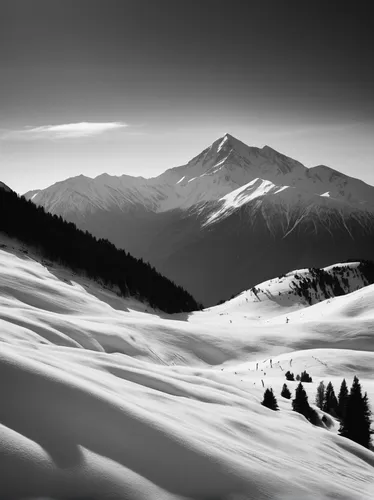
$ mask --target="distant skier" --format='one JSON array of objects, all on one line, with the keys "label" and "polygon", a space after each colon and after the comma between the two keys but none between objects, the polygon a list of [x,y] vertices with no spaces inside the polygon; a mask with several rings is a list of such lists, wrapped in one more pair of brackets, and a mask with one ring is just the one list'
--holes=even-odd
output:
[{"label": "distant skier", "polygon": [[272,369],[272,359],[270,359],[270,366]]},{"label": "distant skier", "polygon": [[286,323],[289,323],[289,319],[290,318],[286,317]]},{"label": "distant skier", "polygon": [[256,364],[256,372],[258,369],[258,361]]}]

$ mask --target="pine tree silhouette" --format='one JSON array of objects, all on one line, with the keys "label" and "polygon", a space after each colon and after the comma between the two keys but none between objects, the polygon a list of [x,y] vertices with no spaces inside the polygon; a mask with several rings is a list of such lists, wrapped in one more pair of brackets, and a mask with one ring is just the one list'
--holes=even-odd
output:
[{"label": "pine tree silhouette", "polygon": [[264,394],[264,398],[261,404],[266,407],[270,409],[275,411],[279,410],[279,409],[276,398],[275,397],[272,389],[266,389]]},{"label": "pine tree silhouette", "polygon": [[371,416],[372,414],[368,397],[367,393],[366,391],[362,400],[363,408],[362,420],[363,418],[364,427],[362,431],[363,440],[367,448],[371,448],[371,436],[374,432],[371,428]]},{"label": "pine tree silhouette", "polygon": [[347,385],[345,379],[343,379],[340,389],[338,397],[338,415],[340,419],[344,419],[346,414],[346,407],[348,402],[349,394]]},{"label": "pine tree silhouette", "polygon": [[332,383],[330,381],[327,386],[326,389],[323,407],[322,406],[323,411],[324,411],[334,416],[337,416],[338,402],[336,397]]},{"label": "pine tree silhouette", "polygon": [[295,380],[294,375],[294,374],[289,371],[288,370],[285,374],[286,379],[289,381],[293,381]]},{"label": "pine tree silhouette", "polygon": [[312,382],[312,377],[305,371],[303,371],[300,375],[300,381],[303,382]]},{"label": "pine tree silhouette", "polygon": [[370,448],[371,432],[370,427],[371,423],[370,418],[371,414],[367,394],[362,397],[361,386],[358,379],[355,375],[347,402],[345,415],[342,421],[339,431],[340,435],[346,437],[367,448]]},{"label": "pine tree silhouette", "polygon": [[325,398],[325,386],[323,381],[322,380],[317,388],[316,399],[316,406],[322,410],[324,404]]},{"label": "pine tree silhouette", "polygon": [[290,399],[291,397],[291,393],[286,384],[284,383],[282,388],[281,395],[283,397],[287,399]]},{"label": "pine tree silhouette", "polygon": [[307,417],[309,408],[308,397],[305,391],[301,382],[300,382],[297,387],[295,393],[295,398],[292,402],[292,406],[293,410]]}]

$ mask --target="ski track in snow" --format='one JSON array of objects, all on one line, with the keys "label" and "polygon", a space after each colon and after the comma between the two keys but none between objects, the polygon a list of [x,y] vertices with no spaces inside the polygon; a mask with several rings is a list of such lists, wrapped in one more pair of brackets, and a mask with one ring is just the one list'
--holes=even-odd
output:
[{"label": "ski track in snow", "polygon": [[[291,411],[291,402],[279,396],[288,368],[296,374],[306,369],[313,376],[313,383],[304,385],[312,404],[319,381],[333,381],[336,393],[344,376],[349,386],[355,373],[373,403],[374,399],[373,307],[374,286],[369,286],[344,296],[327,300],[308,307],[294,297],[278,293],[289,288],[294,273],[259,285],[258,298],[249,290],[222,305],[201,312],[169,316],[159,312],[147,312],[147,306],[130,299],[123,300],[113,292],[58,266],[40,262],[32,252],[2,236],[0,255],[0,498],[160,499],[291,500],[331,499],[350,500],[374,498],[374,453],[337,435],[338,423],[334,418],[331,430],[311,426],[302,416]],[[263,385],[274,389],[280,408],[278,413],[261,406]],[[287,382],[292,392],[298,382]]]}]

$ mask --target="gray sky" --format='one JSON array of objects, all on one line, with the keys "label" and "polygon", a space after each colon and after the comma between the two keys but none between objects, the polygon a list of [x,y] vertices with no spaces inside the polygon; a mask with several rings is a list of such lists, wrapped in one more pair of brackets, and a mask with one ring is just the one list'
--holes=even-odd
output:
[{"label": "gray sky", "polygon": [[92,177],[103,173],[154,176],[171,167],[185,163],[227,131],[249,145],[262,146],[266,144],[310,166],[323,163],[374,185],[374,112],[373,23],[369,14],[370,2],[312,1],[268,1],[116,0],[2,0],[0,10],[0,179],[18,192],[45,187],[56,181],[82,173]]}]

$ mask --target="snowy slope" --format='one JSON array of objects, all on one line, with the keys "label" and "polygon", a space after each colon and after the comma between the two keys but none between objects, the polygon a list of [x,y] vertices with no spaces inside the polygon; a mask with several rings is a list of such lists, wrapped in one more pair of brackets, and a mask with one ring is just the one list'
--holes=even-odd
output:
[{"label": "snowy slope", "polygon": [[[370,398],[374,400],[373,286],[311,306],[278,304],[278,315],[273,308],[256,315],[232,303],[225,311],[216,308],[188,315],[167,316],[145,311],[144,305],[130,299],[122,300],[115,293],[56,265],[41,262],[31,250],[2,236],[0,252],[0,470],[0,497],[14,498],[159,499],[244,499],[248,500],[329,499],[351,500],[372,498],[374,494],[374,454],[337,435],[337,422],[330,430],[311,426],[303,417],[291,411],[290,402],[278,396],[284,380],[284,369],[291,364],[294,371],[307,368],[313,377],[313,384],[305,384],[312,402],[318,380],[332,380],[337,385],[343,376],[350,382],[354,374],[358,375]],[[263,389],[261,380],[275,390],[281,411],[274,413],[260,405]],[[266,286],[284,286],[293,280],[288,276]],[[360,280],[352,263],[350,283],[354,286]],[[288,324],[283,320],[286,312],[290,318]]]},{"label": "snowy slope", "polygon": [[[281,315],[283,310],[288,313],[294,310],[303,309],[308,306],[322,302],[340,295],[349,294],[371,284],[371,280],[365,272],[364,266],[358,262],[350,262],[329,266],[321,270],[303,269],[291,271],[284,275],[263,282],[239,294],[230,300],[208,310],[219,314],[226,313],[257,314],[261,311],[267,318]],[[303,293],[304,285],[308,290],[309,294]]]},{"label": "snowy slope", "polygon": [[286,222],[283,226],[283,231],[286,236],[305,220],[317,219],[323,227],[332,228],[342,226],[349,232],[350,219],[359,223],[363,230],[369,230],[374,221],[374,214],[369,210],[367,205],[362,204],[360,207],[354,206],[341,199],[317,194],[312,192],[305,192],[299,188],[287,186],[277,186],[270,181],[265,181],[261,179],[254,180],[222,197],[214,208],[210,210],[203,225],[206,226],[228,217],[243,206],[247,206],[247,216],[249,224],[254,222],[258,213],[263,215],[271,232],[279,227],[280,213]]}]

